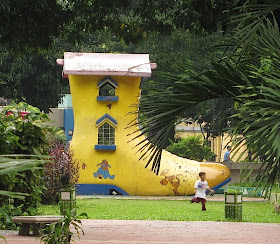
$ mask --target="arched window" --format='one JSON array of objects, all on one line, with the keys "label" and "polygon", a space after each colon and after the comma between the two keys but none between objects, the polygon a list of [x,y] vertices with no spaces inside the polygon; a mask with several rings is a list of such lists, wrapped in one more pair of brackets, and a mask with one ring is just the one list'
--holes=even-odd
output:
[{"label": "arched window", "polygon": [[115,128],[108,123],[106,121],[106,123],[99,127],[98,130],[98,144],[101,145],[114,145],[115,143]]},{"label": "arched window", "polygon": [[113,151],[116,150],[115,133],[117,126],[117,121],[108,114],[106,114],[96,121],[96,124],[98,132],[98,142],[96,146],[95,144],[95,149],[98,150],[109,150]]}]

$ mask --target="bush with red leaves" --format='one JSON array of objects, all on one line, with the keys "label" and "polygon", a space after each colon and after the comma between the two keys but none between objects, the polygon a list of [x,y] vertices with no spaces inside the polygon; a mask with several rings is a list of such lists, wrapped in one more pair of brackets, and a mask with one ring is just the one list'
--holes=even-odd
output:
[{"label": "bush with red leaves", "polygon": [[50,149],[50,158],[49,162],[44,165],[44,177],[46,189],[43,191],[42,203],[57,203],[59,199],[59,190],[63,189],[67,189],[74,188],[78,180],[79,176],[79,163],[73,156],[73,152],[66,143],[58,143]]}]

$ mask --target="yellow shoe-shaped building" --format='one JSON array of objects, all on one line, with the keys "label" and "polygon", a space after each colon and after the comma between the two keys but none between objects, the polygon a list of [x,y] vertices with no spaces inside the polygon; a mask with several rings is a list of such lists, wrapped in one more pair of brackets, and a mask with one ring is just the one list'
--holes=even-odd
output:
[{"label": "yellow shoe-shaped building", "polygon": [[137,119],[136,114],[128,114],[134,110],[131,106],[139,103],[141,81],[141,77],[151,76],[151,66],[148,54],[108,54],[86,53],[64,53],[64,60],[58,60],[59,64],[63,65],[63,74],[69,78],[72,100],[75,126],[71,146],[75,156],[80,161],[80,175],[77,190],[77,194],[112,194],[135,195],[194,195],[194,185],[200,171],[205,171],[209,186],[215,190],[230,181],[230,171],[226,166],[216,163],[202,163],[176,156],[166,151],[162,154],[160,170],[158,175],[154,174],[149,168],[145,168],[146,161],[139,160],[140,156],[135,147],[143,138],[143,136],[129,142],[136,135],[126,136],[131,133],[138,130],[137,126],[126,128],[130,122]]}]

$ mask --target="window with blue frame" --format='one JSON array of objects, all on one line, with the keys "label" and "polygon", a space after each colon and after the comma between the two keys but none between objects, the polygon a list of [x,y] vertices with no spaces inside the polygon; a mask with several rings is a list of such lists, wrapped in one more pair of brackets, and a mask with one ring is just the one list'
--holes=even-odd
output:
[{"label": "window with blue frame", "polygon": [[118,83],[115,81],[110,77],[107,77],[99,82],[98,82],[97,86],[99,89],[99,95],[97,96],[97,100],[100,101],[118,101],[118,96],[115,95],[115,91],[117,87],[118,89]]},{"label": "window with blue frame", "polygon": [[110,84],[108,83],[106,83],[102,85],[99,89],[99,96],[115,96],[115,87],[114,87]]},{"label": "window with blue frame", "polygon": [[106,121],[106,123],[99,127],[98,130],[98,144],[101,145],[114,145],[115,143],[115,128],[108,123]]},{"label": "window with blue frame", "polygon": [[117,121],[112,117],[108,114],[104,114],[101,118],[96,121],[96,124],[98,132],[98,142],[96,146],[95,144],[95,149],[98,150],[109,150],[113,151],[116,150],[115,139],[115,131],[117,127]]}]

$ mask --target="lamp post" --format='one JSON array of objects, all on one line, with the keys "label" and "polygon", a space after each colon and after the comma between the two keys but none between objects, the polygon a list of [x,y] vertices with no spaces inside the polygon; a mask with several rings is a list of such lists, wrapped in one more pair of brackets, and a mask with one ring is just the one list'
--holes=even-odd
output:
[{"label": "lamp post", "polygon": [[[68,212],[66,211],[71,211],[76,208],[76,189],[68,189],[70,190],[65,189],[64,190],[60,190],[60,194],[59,198],[60,208],[61,214],[65,214],[64,215]],[[76,215],[76,212],[75,213]]]},{"label": "lamp post", "polygon": [[228,219],[235,219],[241,221],[242,221],[242,193],[240,192],[225,192],[225,218]]}]

